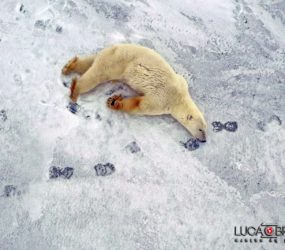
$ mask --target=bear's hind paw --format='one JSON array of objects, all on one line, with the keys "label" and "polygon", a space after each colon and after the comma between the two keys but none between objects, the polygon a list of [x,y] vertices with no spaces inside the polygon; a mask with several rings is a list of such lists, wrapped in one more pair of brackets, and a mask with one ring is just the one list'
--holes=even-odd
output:
[{"label": "bear's hind paw", "polygon": [[122,103],[120,101],[123,99],[121,95],[115,95],[107,99],[107,106],[111,109],[118,110],[122,108]]}]

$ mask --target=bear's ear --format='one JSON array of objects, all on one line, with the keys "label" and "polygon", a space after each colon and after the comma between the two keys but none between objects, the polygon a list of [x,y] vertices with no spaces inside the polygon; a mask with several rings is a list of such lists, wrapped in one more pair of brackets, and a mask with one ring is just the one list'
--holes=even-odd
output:
[{"label": "bear's ear", "polygon": [[191,115],[187,115],[187,120],[192,120],[193,116]]}]

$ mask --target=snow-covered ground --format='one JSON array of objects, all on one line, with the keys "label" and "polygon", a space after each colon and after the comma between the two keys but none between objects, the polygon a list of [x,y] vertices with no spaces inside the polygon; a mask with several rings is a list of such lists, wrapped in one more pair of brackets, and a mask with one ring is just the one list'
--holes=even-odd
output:
[{"label": "snow-covered ground", "polygon": [[[258,226],[261,222],[285,225],[285,46],[285,2],[281,0],[208,0],[166,1],[150,0],[79,0],[25,0],[21,1],[1,0],[0,5],[0,146],[0,249],[150,249],[284,249],[285,243],[279,238],[279,243],[234,243],[234,226]],[[172,117],[139,117],[111,111],[106,108],[106,99],[114,92],[129,92],[125,87],[119,88],[109,85],[100,86],[93,92],[82,97],[79,102],[80,110],[76,116],[66,108],[68,101],[68,89],[63,86],[60,71],[65,62],[75,55],[92,53],[108,45],[120,42],[129,42],[141,44],[157,50],[180,73],[188,80],[191,94],[204,113],[209,125],[207,142],[194,151],[189,151],[181,145],[191,137]],[[211,123],[215,121],[235,121],[239,124],[236,132],[214,132]],[[75,169],[70,179],[59,178],[49,179],[49,171],[52,166],[63,168],[70,167]],[[107,176],[97,176],[94,165],[112,163],[116,171]]]}]

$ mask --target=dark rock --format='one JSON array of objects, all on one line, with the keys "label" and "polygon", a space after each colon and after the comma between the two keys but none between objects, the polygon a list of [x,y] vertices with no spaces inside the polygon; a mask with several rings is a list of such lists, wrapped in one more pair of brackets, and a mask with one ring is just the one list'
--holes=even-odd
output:
[{"label": "dark rock", "polygon": [[74,169],[70,167],[65,167],[63,171],[60,172],[60,175],[64,177],[63,178],[67,179],[71,179],[69,178],[73,175]]},{"label": "dark rock", "polygon": [[199,143],[197,139],[191,138],[185,143],[183,143],[184,147],[190,151],[193,151],[199,148]]},{"label": "dark rock", "polygon": [[1,110],[0,113],[0,119],[5,122],[7,119],[7,115],[5,110]]},{"label": "dark rock", "polygon": [[136,141],[134,141],[132,142],[126,146],[126,150],[127,149],[132,153],[136,153],[141,151],[140,147],[137,145]]},{"label": "dark rock", "polygon": [[4,188],[4,195],[7,197],[13,196],[17,194],[16,189],[16,187],[12,185],[6,185]]},{"label": "dark rock", "polygon": [[115,173],[115,168],[113,164],[109,163],[103,164],[100,163],[96,165],[95,164],[94,168],[96,172],[97,176],[104,176],[111,175],[114,171]]},{"label": "dark rock", "polygon": [[70,102],[68,106],[67,107],[71,113],[75,114],[79,111],[80,107],[77,103]]},{"label": "dark rock", "polygon": [[52,166],[49,170],[49,178],[52,179],[58,178],[61,174],[61,169],[58,167]]},{"label": "dark rock", "polygon": [[225,123],[224,126],[225,130],[226,130],[230,132],[235,132],[237,130],[238,126],[237,122],[233,121],[229,121]]},{"label": "dark rock", "polygon": [[218,132],[222,130],[224,127],[224,126],[221,122],[217,121],[213,121],[215,122],[212,122],[213,130],[214,132]]}]

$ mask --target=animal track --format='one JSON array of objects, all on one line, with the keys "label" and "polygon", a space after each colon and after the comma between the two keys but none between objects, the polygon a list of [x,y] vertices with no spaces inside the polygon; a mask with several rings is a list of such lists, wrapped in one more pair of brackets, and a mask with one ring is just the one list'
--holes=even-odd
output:
[{"label": "animal track", "polygon": [[72,102],[70,102],[67,107],[70,112],[74,114],[75,114],[80,110],[80,106],[76,103]]},{"label": "animal track", "polygon": [[136,141],[134,141],[132,142],[126,146],[126,150],[127,149],[132,153],[136,153],[141,151],[140,147],[137,145]]},{"label": "animal track", "polygon": [[278,116],[274,114],[275,115],[271,115],[270,119],[264,120],[257,122],[257,128],[262,131],[263,131],[263,132],[267,130],[267,128],[268,124],[275,123],[275,124],[280,126],[282,125],[282,121],[279,116]]},{"label": "animal track", "polygon": [[18,195],[17,188],[15,186],[11,185],[6,185],[4,188],[4,196],[8,197],[15,196],[17,193]]},{"label": "animal track", "polygon": [[185,143],[182,142],[182,143],[186,149],[190,150],[188,151],[193,151],[199,148],[200,145],[199,144],[198,140],[193,138],[191,138]]},{"label": "animal track", "polygon": [[218,132],[222,130],[223,130],[223,124],[222,123],[218,121],[214,121],[213,123],[212,121],[213,130],[214,132]]},{"label": "animal track", "polygon": [[50,179],[55,179],[59,177],[63,177],[65,179],[70,179],[73,174],[74,170],[74,169],[70,167],[66,167],[63,169],[60,168],[55,166],[52,166],[49,171],[49,175]]},{"label": "animal track", "polygon": [[214,121],[213,123],[212,121],[213,130],[214,132],[218,132],[223,130],[224,129],[229,132],[235,132],[237,130],[238,126],[237,122],[235,121],[229,121],[224,124],[222,124],[222,123],[218,121]]},{"label": "animal track", "polygon": [[100,163],[96,165],[95,164],[94,168],[96,172],[97,176],[105,176],[110,175],[115,172],[115,168],[113,164],[109,163],[103,164]]},{"label": "animal track", "polygon": [[237,130],[238,126],[237,122],[233,121],[231,122],[226,122],[224,125],[224,129],[230,132],[235,132]]},{"label": "animal track", "polygon": [[0,119],[5,122],[7,119],[7,115],[5,110],[1,110],[0,113]]}]

